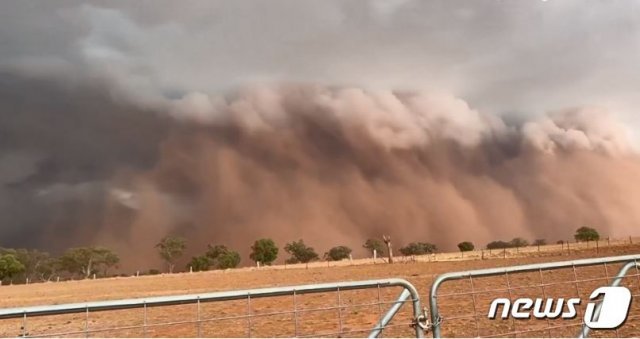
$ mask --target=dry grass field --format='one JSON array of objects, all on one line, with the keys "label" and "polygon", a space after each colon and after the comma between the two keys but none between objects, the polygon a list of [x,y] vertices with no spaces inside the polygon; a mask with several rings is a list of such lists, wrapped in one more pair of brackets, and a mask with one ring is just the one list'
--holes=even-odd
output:
[{"label": "dry grass field", "polygon": [[[67,336],[84,336],[87,329],[90,336],[128,336],[179,337],[202,336],[231,337],[258,336],[262,337],[293,336],[297,332],[299,336],[338,336],[339,332],[344,336],[365,336],[389,305],[378,305],[378,301],[389,302],[395,300],[401,288],[382,288],[379,295],[376,289],[340,292],[340,308],[336,308],[338,301],[336,292],[297,296],[297,313],[280,313],[293,310],[292,297],[254,299],[249,307],[246,301],[233,301],[202,303],[199,313],[202,321],[199,325],[192,322],[198,311],[195,305],[148,308],[145,328],[142,309],[98,312],[90,314],[86,325],[86,314],[76,314],[27,318],[26,334],[34,336],[78,332]],[[193,293],[313,283],[378,279],[395,277],[407,279],[418,288],[423,304],[427,305],[429,287],[438,274],[455,271],[592,257],[640,253],[640,245],[623,245],[613,247],[599,248],[597,254],[594,248],[575,251],[570,255],[562,252],[540,256],[534,254],[515,258],[434,262],[417,261],[392,264],[373,264],[330,267],[315,267],[280,270],[274,269],[251,269],[61,282],[6,286],[0,287],[0,307],[13,307]],[[574,320],[524,320],[487,320],[486,315],[490,301],[497,297],[573,297],[579,294],[584,301],[595,287],[608,284],[607,277],[616,273],[620,265],[608,265],[577,269],[513,275],[507,283],[504,277],[474,279],[472,287],[469,280],[445,283],[441,289],[440,308],[443,319],[443,336],[490,336],[507,333],[511,336],[575,336],[579,328],[578,323],[586,303],[580,305],[579,317]],[[406,304],[395,318],[391,327],[383,332],[383,336],[411,336],[413,332],[410,327],[411,307]],[[619,331],[595,332],[594,336],[640,336],[640,325],[637,318],[631,318]],[[21,336],[23,319],[0,320],[0,336]],[[640,277],[634,276],[623,282],[635,295],[639,294]],[[541,280],[545,282],[571,282],[544,287],[516,288],[538,284]],[[639,301],[633,300],[631,316],[640,316]],[[483,293],[456,295],[452,293],[467,292],[472,288]],[[512,291],[496,291],[508,283]],[[119,330],[104,330],[112,327],[126,327]],[[175,323],[170,325],[152,326],[159,323]],[[255,317],[249,318],[242,317],[249,312]],[[575,279],[588,281],[575,284]],[[223,317],[227,319],[205,320]]]}]

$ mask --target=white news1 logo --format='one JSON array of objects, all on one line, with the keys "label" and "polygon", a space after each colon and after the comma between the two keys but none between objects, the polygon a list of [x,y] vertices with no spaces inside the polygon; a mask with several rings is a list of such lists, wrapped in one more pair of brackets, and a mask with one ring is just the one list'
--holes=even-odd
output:
[{"label": "white news1 logo", "polygon": [[[631,302],[631,292],[625,287],[617,287],[608,286],[604,287],[600,287],[593,291],[589,298],[590,302],[587,305],[584,317],[584,322],[590,329],[613,329],[622,325],[627,318]],[[540,298],[533,300],[529,298],[522,298],[516,299],[512,305],[510,300],[505,298],[499,298],[492,301],[488,315],[489,319],[495,319],[500,305],[503,306],[501,318],[506,320],[510,314],[513,318],[520,319],[530,319],[531,316],[538,319],[555,319],[559,317],[566,319],[574,319],[577,315],[576,306],[582,302],[579,298],[572,298],[565,301],[562,297],[556,300],[549,298],[545,301]],[[594,301],[603,294],[599,313],[597,311],[597,301]]]}]

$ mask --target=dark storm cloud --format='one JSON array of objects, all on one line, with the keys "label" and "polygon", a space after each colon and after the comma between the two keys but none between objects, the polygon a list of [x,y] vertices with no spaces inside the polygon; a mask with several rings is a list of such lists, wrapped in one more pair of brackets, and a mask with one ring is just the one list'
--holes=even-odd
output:
[{"label": "dark storm cloud", "polygon": [[[46,245],[40,233],[53,224],[65,226],[55,231],[62,242],[55,247],[61,247],[73,240],[68,234],[84,224],[98,224],[102,222],[99,206],[107,184],[118,170],[125,168],[143,168],[151,166],[155,161],[158,143],[164,138],[167,122],[165,117],[114,102],[102,86],[90,83],[70,85],[59,79],[29,79],[6,72],[0,74],[0,162],[0,183],[0,219],[3,245]],[[59,209],[67,209],[65,214]]]}]

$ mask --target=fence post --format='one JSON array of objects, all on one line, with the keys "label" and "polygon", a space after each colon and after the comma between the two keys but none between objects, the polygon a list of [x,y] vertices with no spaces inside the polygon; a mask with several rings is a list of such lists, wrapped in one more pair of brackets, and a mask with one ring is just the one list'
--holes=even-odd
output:
[{"label": "fence post", "polygon": [[596,240],[596,253],[599,253],[599,240]]},{"label": "fence post", "polygon": [[503,248],[503,258],[506,258],[506,248]]},{"label": "fence post", "polygon": [[568,242],[566,242],[567,246],[567,251],[568,255],[572,254],[570,252],[570,243]]},{"label": "fence post", "polygon": [[629,238],[630,244],[633,244],[632,239],[632,238],[630,235]]}]

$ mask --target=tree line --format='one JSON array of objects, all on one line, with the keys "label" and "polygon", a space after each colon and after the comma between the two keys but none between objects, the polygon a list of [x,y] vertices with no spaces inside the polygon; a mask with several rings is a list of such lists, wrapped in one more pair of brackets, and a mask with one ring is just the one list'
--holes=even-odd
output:
[{"label": "tree line", "polygon": [[[69,248],[58,257],[52,257],[49,253],[30,249],[14,249],[0,248],[0,281],[24,282],[47,281],[60,277],[72,279],[109,276],[109,271],[117,267],[120,262],[119,256],[113,251],[104,247],[93,246]],[[224,269],[235,268],[240,264],[241,256],[237,251],[220,244],[210,244],[204,253],[190,258],[185,269],[192,271],[205,271],[213,269]],[[173,273],[177,262],[181,259],[187,247],[185,238],[173,236],[167,236],[159,241],[155,247],[166,266],[166,272]],[[259,265],[271,265],[278,257],[280,249],[272,239],[264,238],[255,241],[251,247],[250,259]],[[300,239],[286,244],[283,248],[288,255],[285,264],[307,263],[320,260],[320,255]],[[437,246],[427,242],[412,242],[398,249],[403,256],[424,255],[438,252]],[[347,246],[341,245],[330,248],[321,258],[328,261],[338,261],[351,258],[352,249]],[[520,237],[508,241],[496,240],[487,244],[486,249],[500,249],[530,246],[530,242]],[[376,238],[370,238],[362,245],[371,255],[384,256],[390,249],[390,244],[385,244]],[[595,229],[588,227],[580,227],[574,235],[575,241],[597,241],[601,237]],[[470,241],[464,241],[458,244],[460,252],[473,251],[476,246]],[[546,245],[546,239],[536,239],[531,244],[535,246]],[[141,274],[158,274],[161,270],[151,269]]]}]

